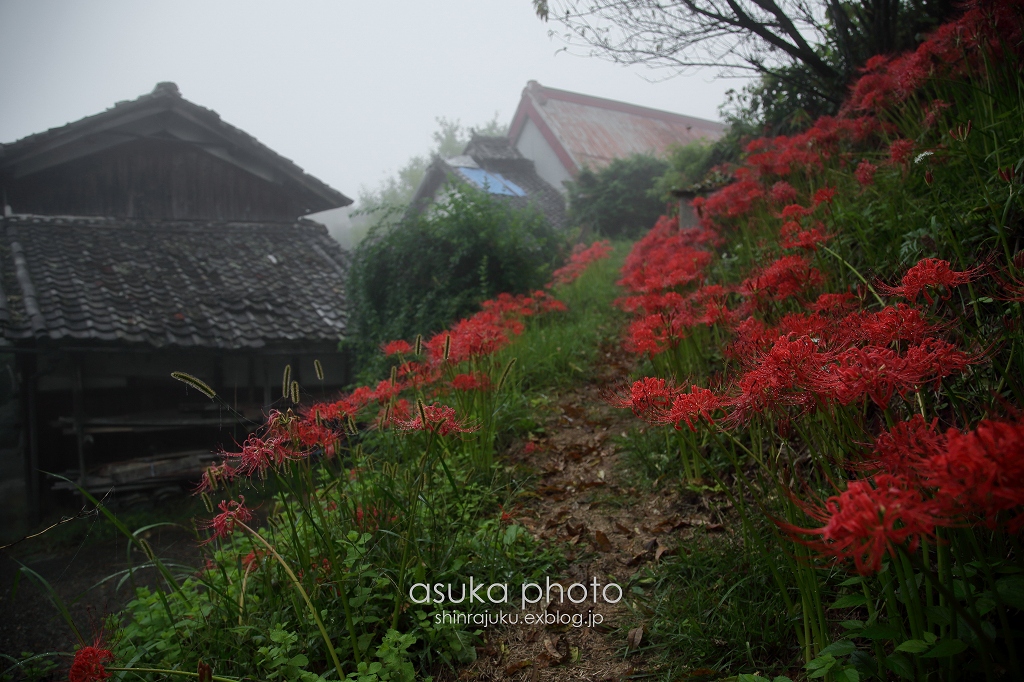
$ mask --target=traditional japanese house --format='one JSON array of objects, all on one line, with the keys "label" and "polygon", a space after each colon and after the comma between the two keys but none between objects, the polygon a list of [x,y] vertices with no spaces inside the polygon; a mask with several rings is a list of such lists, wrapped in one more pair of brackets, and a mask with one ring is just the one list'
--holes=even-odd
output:
[{"label": "traditional japanese house", "polygon": [[[304,401],[326,395],[348,382],[346,360],[338,349],[346,329],[345,291],[348,257],[321,225],[300,216],[350,204],[350,200],[206,109],[183,99],[173,83],[161,83],[149,94],[96,115],[0,147],[0,187],[5,205],[0,231],[0,357],[6,370],[0,384],[0,498],[9,513],[32,520],[60,497],[43,472],[63,472],[95,493],[162,495],[183,488],[217,449],[242,441],[269,409],[293,407],[281,380],[287,365]],[[180,371],[206,382],[218,395],[214,400],[170,376]]]},{"label": "traditional japanese house", "polygon": [[536,173],[533,161],[522,156],[506,137],[473,135],[462,154],[451,158],[435,157],[427,170],[410,203],[410,209],[417,211],[427,210],[448,187],[467,185],[485,191],[493,196],[518,208],[524,208],[531,205],[543,213],[553,227],[562,228],[566,225],[565,202],[559,192]]}]

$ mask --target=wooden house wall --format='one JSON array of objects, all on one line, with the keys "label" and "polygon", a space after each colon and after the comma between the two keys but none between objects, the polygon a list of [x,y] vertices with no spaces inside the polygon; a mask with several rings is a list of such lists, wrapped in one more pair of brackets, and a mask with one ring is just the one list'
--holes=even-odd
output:
[{"label": "wooden house wall", "polygon": [[215,157],[191,144],[168,140],[136,140],[17,179],[8,179],[3,182],[8,202],[14,212],[47,215],[77,215],[159,219],[290,221],[307,212],[306,207],[296,205],[282,187]]},{"label": "wooden house wall", "polygon": [[[79,441],[71,421],[76,413],[76,384],[80,375],[79,407],[87,442],[85,448],[87,468],[141,457],[196,450],[215,452],[221,449],[234,450],[263,419],[268,410],[294,407],[281,396],[284,367],[289,364],[291,378],[300,382],[303,404],[333,399],[352,378],[346,356],[328,348],[319,353],[280,354],[203,350],[162,350],[138,352],[122,351],[62,351],[0,354],[0,367],[11,380],[0,389],[0,511],[12,518],[19,532],[32,505],[41,512],[67,502],[70,494],[51,491],[51,481],[38,475],[34,494],[24,473],[32,455],[31,440],[34,435],[38,471],[63,472],[78,468]],[[216,402],[169,376],[172,371],[183,371],[203,380],[218,393]],[[154,416],[167,427],[131,427],[132,420]],[[316,376],[313,360],[319,360],[325,377],[321,382]],[[26,417],[29,410],[36,414],[34,430]],[[249,421],[236,419],[233,413],[242,413]]]}]

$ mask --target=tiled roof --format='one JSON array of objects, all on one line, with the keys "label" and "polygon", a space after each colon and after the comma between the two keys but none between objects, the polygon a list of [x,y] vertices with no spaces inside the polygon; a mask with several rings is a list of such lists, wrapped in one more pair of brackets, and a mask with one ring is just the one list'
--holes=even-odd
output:
[{"label": "tiled roof", "polygon": [[614,159],[639,154],[662,155],[672,144],[686,144],[702,138],[712,141],[724,134],[726,126],[712,121],[543,86],[531,80],[524,91],[510,128],[509,138],[516,142],[528,118],[532,120],[573,175],[585,166],[597,169],[604,167]]},{"label": "tiled roof", "polygon": [[345,332],[347,317],[345,292],[348,257],[320,224],[304,220],[292,223],[161,222],[157,224],[121,219],[17,215],[0,219],[0,335],[9,342],[33,339],[44,342],[144,344],[151,347],[260,348],[294,348],[300,345],[337,343]]},{"label": "tiled roof", "polygon": [[553,227],[560,229],[566,226],[565,201],[561,194],[536,173],[533,161],[525,158],[514,148],[506,137],[494,137],[474,135],[461,156],[448,159],[435,158],[410,204],[416,210],[422,210],[436,195],[446,180],[455,179],[464,182],[473,182],[472,178],[458,170],[471,164],[480,169],[499,175],[524,191],[525,196],[511,196],[503,194],[494,195],[519,209],[533,205],[545,215]]},{"label": "tiled roof", "polygon": [[[103,112],[5,144],[0,144],[0,174],[23,175],[67,156],[79,155],[131,139],[150,137],[156,139],[178,139],[206,147],[207,151],[218,155],[287,188],[305,201],[310,213],[352,204],[352,200],[304,171],[298,165],[262,144],[254,137],[222,120],[216,112],[183,99],[175,83],[161,82],[152,91],[133,100],[120,102]],[[79,151],[68,152],[73,147]]]}]

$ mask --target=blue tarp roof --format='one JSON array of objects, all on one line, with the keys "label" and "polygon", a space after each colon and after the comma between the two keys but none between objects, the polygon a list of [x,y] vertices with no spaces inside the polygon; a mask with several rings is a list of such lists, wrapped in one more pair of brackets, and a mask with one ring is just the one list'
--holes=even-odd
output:
[{"label": "blue tarp roof", "polygon": [[478,168],[459,166],[458,171],[479,188],[483,189],[491,194],[521,197],[526,196],[524,190],[514,183],[497,173],[491,172]]}]

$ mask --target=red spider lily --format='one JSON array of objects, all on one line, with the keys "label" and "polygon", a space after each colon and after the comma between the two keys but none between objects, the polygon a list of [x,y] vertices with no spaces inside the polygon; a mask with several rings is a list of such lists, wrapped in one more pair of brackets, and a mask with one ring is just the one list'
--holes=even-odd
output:
[{"label": "red spider lily", "polygon": [[875,312],[854,314],[847,317],[841,322],[841,326],[846,329],[851,337],[866,341],[871,345],[886,346],[898,341],[904,341],[916,344],[938,331],[938,327],[929,322],[920,311],[902,303]]},{"label": "red spider lily", "polygon": [[701,278],[706,267],[712,261],[712,254],[708,251],[690,246],[688,236],[680,234],[659,240],[651,240],[631,252],[622,270],[623,275],[618,284],[633,292],[644,293],[684,286]]},{"label": "red spider lily", "polygon": [[206,468],[203,473],[200,482],[195,491],[196,494],[213,492],[218,489],[223,485],[229,485],[234,479],[237,474],[237,472],[227,460],[215,465],[212,465]]},{"label": "red spider lily", "polygon": [[803,218],[813,213],[813,208],[807,208],[798,204],[790,204],[783,208],[780,217],[784,220],[790,220]]},{"label": "red spider lily", "polygon": [[786,338],[795,337],[807,337],[816,342],[823,337],[828,336],[830,328],[833,326],[834,322],[823,316],[817,315],[809,315],[798,313],[788,313],[781,318],[770,332],[773,336],[771,341],[774,343],[775,338],[782,337]]},{"label": "red spider lily", "polygon": [[379,382],[373,391],[372,395],[372,399],[376,400],[380,405],[388,402],[401,393],[403,386],[398,382],[393,383],[386,379]]},{"label": "red spider lily", "polygon": [[812,202],[815,207],[823,203],[831,204],[837,192],[837,188],[826,187],[818,189],[815,193]]},{"label": "red spider lily", "polygon": [[112,651],[94,646],[85,646],[76,651],[74,659],[69,672],[69,682],[98,682],[112,676],[105,669],[103,663],[108,662],[113,662],[114,658]]},{"label": "red spider lily", "polygon": [[995,528],[1000,524],[999,514],[1009,511],[1018,512],[1007,522],[1010,533],[1018,533],[1024,525],[1024,513],[1017,510],[1024,504],[1024,424],[984,420],[972,431],[965,434],[952,429],[947,431],[944,452],[932,456],[923,462],[921,477],[925,484],[936,489],[936,499],[947,512],[962,515],[980,515],[988,528]]},{"label": "red spider lily", "polygon": [[902,397],[918,388],[920,381],[920,374],[912,368],[908,368],[907,363],[894,351],[887,348],[872,346],[861,348],[851,348],[839,353],[835,367],[831,368],[830,396],[844,406],[858,401],[866,396],[882,408],[888,407],[894,393]]},{"label": "red spider lily", "polygon": [[382,345],[381,350],[385,356],[398,355],[409,355],[414,348],[409,343],[403,340],[393,340]]},{"label": "red spider lily", "polygon": [[680,424],[685,422],[691,431],[696,432],[696,425],[701,417],[711,424],[715,424],[712,415],[720,406],[720,400],[711,390],[692,385],[690,393],[679,393],[674,399],[671,406],[664,414],[658,415],[657,421],[661,423],[672,423],[676,429],[680,429]]},{"label": "red spider lily", "polygon": [[1003,1],[996,2],[970,2],[959,19],[941,26],[919,45],[917,49],[894,58],[876,57],[868,61],[864,69],[864,74],[852,87],[851,94],[843,108],[844,112],[863,110],[879,112],[892,104],[909,99],[928,78],[937,77],[952,79],[980,66],[985,58],[990,63],[1007,62],[1006,46],[1019,46],[1022,32],[1018,1]]},{"label": "red spider lily", "polygon": [[962,142],[966,140],[972,131],[972,121],[968,120],[966,124],[959,124],[954,128],[949,130],[949,133],[952,138],[958,142]]},{"label": "red spider lily", "polygon": [[[884,554],[895,554],[897,547],[904,546],[911,552],[916,550],[922,537],[934,537],[934,530],[939,520],[935,503],[924,498],[920,490],[901,477],[880,473],[871,479],[851,481],[843,493],[828,498],[823,508],[815,508],[805,504],[805,510],[812,518],[824,523],[823,527],[807,529],[776,521],[781,528],[796,539],[828,556],[843,560],[853,560],[857,570],[862,576],[879,572]],[[820,536],[820,540],[804,539],[807,535]]]},{"label": "red spider lily", "polygon": [[242,560],[242,564],[245,571],[248,572],[254,570],[260,566],[265,558],[269,555],[269,551],[257,548],[245,555]]},{"label": "red spider lily", "polygon": [[903,164],[907,163],[914,150],[914,142],[910,140],[902,139],[892,142],[889,149],[890,155],[890,163],[894,164]]},{"label": "red spider lily", "polygon": [[453,377],[451,383],[451,387],[456,390],[463,391],[477,390],[484,391],[491,389],[490,377],[485,374],[478,372],[473,373],[467,373],[459,374]]},{"label": "red spider lily", "polygon": [[859,184],[866,187],[874,184],[874,177],[877,170],[877,166],[866,160],[860,162],[855,170],[854,175]]},{"label": "red spider lily", "polygon": [[1009,184],[1013,184],[1016,178],[1016,169],[1012,166],[1006,166],[1008,167],[998,169],[998,176],[1005,182]]},{"label": "red spider lily", "polygon": [[923,293],[929,304],[934,303],[927,290],[930,287],[944,286],[949,287],[965,284],[978,278],[985,271],[986,266],[982,265],[965,271],[956,271],[952,270],[948,261],[926,257],[907,270],[901,281],[901,286],[891,287],[880,282],[876,286],[881,293],[890,296],[901,296],[910,300],[915,300],[919,293]]},{"label": "red spider lily", "polygon": [[779,181],[773,184],[770,194],[772,199],[777,202],[790,204],[794,202],[798,195],[797,190],[787,182],[783,181]]},{"label": "red spider lily", "polygon": [[643,418],[651,417],[655,418],[658,413],[670,407],[677,392],[676,388],[664,379],[653,377],[645,377],[634,382],[627,392],[621,391],[610,394],[606,399],[614,407],[625,409],[631,409],[636,416]]},{"label": "red spider lily", "polygon": [[625,311],[635,313],[639,311],[649,315],[682,308],[686,304],[688,299],[681,294],[673,291],[667,292],[652,292],[640,295],[619,298],[613,303]]},{"label": "red spider lily", "polygon": [[687,336],[687,330],[699,322],[687,306],[676,310],[666,310],[660,313],[649,315],[633,321],[628,328],[624,345],[627,350],[639,354],[659,354],[676,345]]},{"label": "red spider lily", "polygon": [[934,126],[942,112],[951,107],[951,104],[940,99],[936,99],[926,108],[923,123],[925,128],[930,128]]},{"label": "red spider lily", "polygon": [[831,293],[821,294],[816,301],[808,304],[807,308],[817,313],[830,315],[843,314],[857,307],[859,302],[855,294],[848,292],[836,294]]},{"label": "red spider lily", "polygon": [[254,473],[261,477],[265,477],[267,469],[281,464],[293,457],[293,453],[285,446],[282,438],[273,436],[262,438],[252,433],[242,446],[241,452],[235,453],[228,453],[228,457],[239,460],[234,469],[237,473],[251,477]]},{"label": "red spider lily", "polygon": [[457,418],[455,410],[451,407],[443,404],[436,403],[422,408],[422,416],[418,413],[412,420],[406,421],[395,420],[395,425],[404,430],[423,430],[430,431],[442,436],[446,436],[455,433],[466,433],[478,430],[480,426],[467,426]]},{"label": "red spider lily", "polygon": [[217,507],[222,511],[204,526],[213,530],[213,535],[202,544],[210,543],[217,538],[226,538],[233,532],[238,524],[244,524],[252,519],[252,513],[244,505],[244,496],[239,495],[239,501],[231,500],[223,500]]},{"label": "red spider lily", "polygon": [[783,414],[788,407],[799,407],[803,410],[812,409],[816,394],[826,394],[831,390],[832,378],[821,369],[833,360],[834,354],[806,336],[792,338],[777,337],[766,353],[756,353],[740,359],[748,369],[736,382],[739,394],[723,402],[734,409],[729,419],[734,422],[744,423],[755,415],[770,414]]},{"label": "red spider lily", "polygon": [[879,435],[874,444],[874,459],[866,464],[882,469],[886,473],[902,476],[917,487],[921,485],[922,464],[931,457],[945,450],[946,437],[936,431],[937,419],[928,424],[920,414],[915,414],[909,421],[897,423],[893,428]]},{"label": "red spider lily", "polygon": [[727,357],[739,360],[749,367],[753,359],[760,353],[766,352],[778,335],[774,330],[770,330],[764,322],[754,317],[748,317],[737,324],[735,330],[735,340],[723,351]]},{"label": "red spider lily", "polygon": [[808,250],[816,250],[818,245],[831,239],[832,235],[824,233],[824,224],[819,221],[815,227],[806,230],[802,229],[799,223],[791,221],[783,224],[780,233],[780,246],[785,249],[791,249],[798,248]]},{"label": "red spider lily", "polygon": [[784,256],[742,282],[740,286],[741,291],[749,296],[758,304],[770,300],[781,300],[801,294],[809,288],[819,286],[825,281],[820,271],[810,265],[810,260],[800,256]]},{"label": "red spider lily", "polygon": [[608,239],[594,243],[588,247],[578,243],[574,248],[568,263],[554,272],[549,287],[556,285],[564,285],[576,280],[590,263],[609,257],[612,249]]},{"label": "red spider lily", "polygon": [[733,218],[747,213],[753,206],[756,201],[763,197],[764,191],[760,183],[754,180],[742,179],[721,189],[709,196],[703,206],[703,213],[709,217],[718,217]]}]

